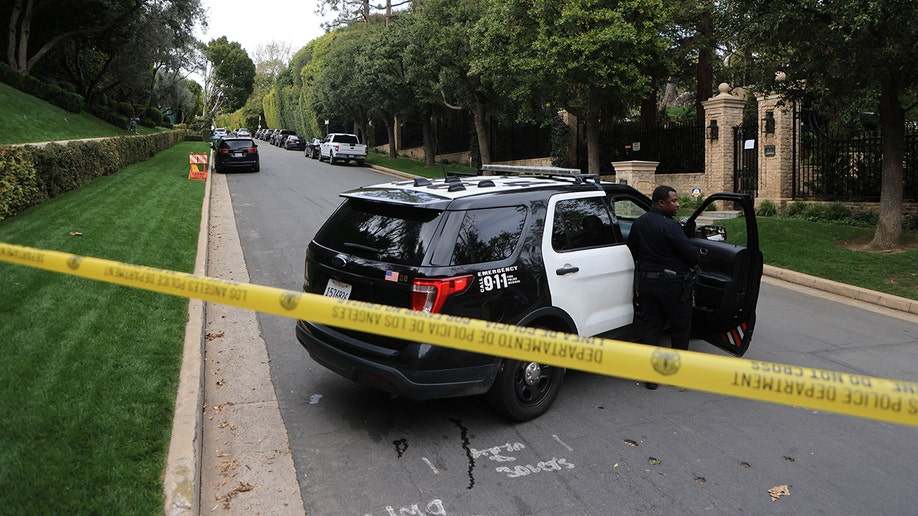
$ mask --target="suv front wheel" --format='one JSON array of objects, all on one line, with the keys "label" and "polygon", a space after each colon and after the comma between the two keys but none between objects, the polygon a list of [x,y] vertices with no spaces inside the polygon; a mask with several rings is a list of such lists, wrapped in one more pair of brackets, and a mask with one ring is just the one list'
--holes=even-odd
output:
[{"label": "suv front wheel", "polygon": [[539,363],[508,359],[503,362],[492,386],[485,396],[487,402],[493,410],[515,421],[522,422],[534,419],[546,412],[557,397],[566,369]]}]

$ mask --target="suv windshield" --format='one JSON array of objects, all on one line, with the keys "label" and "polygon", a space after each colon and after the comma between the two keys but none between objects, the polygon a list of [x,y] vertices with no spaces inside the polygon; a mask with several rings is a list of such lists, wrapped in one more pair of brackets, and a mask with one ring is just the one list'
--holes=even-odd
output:
[{"label": "suv windshield", "polygon": [[416,266],[421,265],[442,215],[442,211],[347,199],[332,216],[314,238],[317,243],[328,248],[347,252],[365,258],[391,263]]}]

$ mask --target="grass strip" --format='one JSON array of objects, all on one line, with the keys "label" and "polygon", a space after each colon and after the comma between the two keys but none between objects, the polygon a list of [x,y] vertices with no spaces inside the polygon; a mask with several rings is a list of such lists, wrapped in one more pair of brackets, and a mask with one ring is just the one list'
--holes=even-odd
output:
[{"label": "grass strip", "polygon": [[[78,114],[70,112],[0,82],[0,144],[10,144],[65,140],[98,137],[106,137],[132,134],[126,129],[119,129],[84,111]],[[139,125],[138,133],[150,133],[154,130]]]},{"label": "grass strip", "polygon": [[400,157],[393,159],[387,154],[370,151],[367,156],[366,163],[428,178],[444,178],[446,172],[451,172],[461,174],[477,174],[477,169],[466,165],[456,163],[438,164],[433,167],[426,167],[423,161],[411,158],[404,157]]},{"label": "grass strip", "polygon": [[[757,217],[760,243],[765,264],[918,301],[918,233],[907,231],[903,233],[903,243],[910,246],[910,250],[893,253],[867,252],[853,249],[869,242],[873,236],[875,229],[781,217]],[[744,241],[745,222],[740,218],[717,223],[727,226],[729,238],[732,233]]]},{"label": "grass strip", "polygon": [[[0,340],[4,349],[0,368],[0,405],[5,408],[0,424],[0,505],[12,514],[157,514],[162,512],[162,475],[170,433],[189,300],[0,262]],[[0,241],[193,273],[205,183],[188,179],[188,152],[206,152],[206,143],[184,143],[125,169],[0,222]]]}]

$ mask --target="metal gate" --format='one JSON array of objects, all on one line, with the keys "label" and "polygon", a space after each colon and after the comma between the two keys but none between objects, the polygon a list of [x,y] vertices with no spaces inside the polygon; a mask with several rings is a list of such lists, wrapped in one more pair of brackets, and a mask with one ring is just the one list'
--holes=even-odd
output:
[{"label": "metal gate", "polygon": [[755,122],[751,123],[748,122],[733,128],[734,156],[734,192],[749,194],[757,198],[758,174],[758,127]]}]

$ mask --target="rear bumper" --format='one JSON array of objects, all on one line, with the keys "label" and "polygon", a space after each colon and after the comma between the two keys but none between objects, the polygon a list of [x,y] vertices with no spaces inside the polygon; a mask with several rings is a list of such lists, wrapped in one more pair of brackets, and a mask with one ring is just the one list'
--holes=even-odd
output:
[{"label": "rear bumper", "polygon": [[[334,372],[349,379],[383,391],[418,400],[456,397],[483,394],[490,388],[499,367],[500,359],[426,344],[410,342],[400,351],[382,348],[366,342],[359,341],[332,328],[304,321],[298,321],[296,325],[296,337],[315,361]],[[463,364],[457,367],[448,367],[455,362],[449,358],[461,356]]]}]

